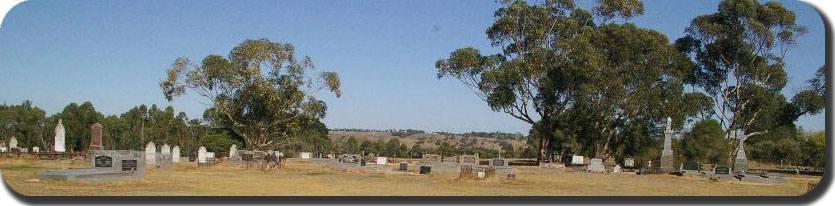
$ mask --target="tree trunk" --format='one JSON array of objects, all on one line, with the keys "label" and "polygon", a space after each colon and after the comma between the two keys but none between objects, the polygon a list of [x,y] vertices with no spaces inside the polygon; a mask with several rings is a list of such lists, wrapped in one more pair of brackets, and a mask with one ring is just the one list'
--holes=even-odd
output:
[{"label": "tree trunk", "polygon": [[549,117],[544,117],[542,120],[542,125],[538,128],[540,128],[540,134],[541,134],[539,146],[540,146],[540,150],[537,159],[539,163],[545,163],[548,157],[548,152],[550,140],[552,138],[551,125],[551,121],[547,118]]}]

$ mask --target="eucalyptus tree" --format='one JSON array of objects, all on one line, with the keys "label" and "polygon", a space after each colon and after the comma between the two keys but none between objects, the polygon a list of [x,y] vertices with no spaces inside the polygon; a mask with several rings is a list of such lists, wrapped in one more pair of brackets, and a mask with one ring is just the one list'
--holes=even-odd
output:
[{"label": "eucalyptus tree", "polygon": [[604,158],[612,154],[612,148],[624,146],[631,142],[637,143],[628,148],[622,147],[620,152],[634,155],[642,150],[641,146],[655,142],[653,137],[661,134],[660,126],[667,117],[673,117],[677,128],[681,128],[686,119],[705,109],[692,104],[708,98],[696,93],[685,93],[683,83],[686,79],[691,64],[688,58],[669,42],[663,34],[653,30],[640,28],[631,23],[621,24],[610,23],[599,26],[594,30],[578,36],[574,48],[583,48],[581,53],[568,53],[568,59],[585,64],[575,66],[575,101],[573,119],[581,124],[579,130],[584,131],[578,140],[580,145],[586,145],[587,151],[596,157]]},{"label": "eucalyptus tree", "polygon": [[720,120],[727,137],[740,137],[741,141],[731,141],[727,156],[730,161],[746,138],[769,133],[769,128],[753,128],[759,122],[768,120],[764,116],[770,111],[768,104],[761,104],[768,101],[778,101],[784,96],[780,93],[787,81],[786,65],[783,58],[796,42],[797,38],[806,32],[806,28],[797,24],[795,14],[777,2],[761,2],[754,0],[725,0],[720,3],[715,13],[699,16],[694,19],[686,30],[687,36],[677,41],[691,54],[697,65],[694,75],[697,80],[692,84],[709,95],[714,103],[713,116]]},{"label": "eucalyptus tree", "polygon": [[826,66],[821,66],[817,71],[814,77],[807,81],[808,86],[793,97],[792,102],[796,109],[796,115],[801,116],[807,114],[812,114],[812,115],[820,113],[821,111],[825,109],[825,81],[826,71],[825,73]]},{"label": "eucalyptus tree", "polygon": [[211,110],[220,124],[231,129],[244,138],[247,148],[254,149],[271,148],[278,144],[289,142],[290,135],[299,129],[299,119],[309,118],[318,119],[324,117],[326,112],[326,103],[316,98],[318,93],[324,89],[334,93],[337,98],[341,96],[339,77],[336,73],[324,71],[320,72],[316,71],[312,60],[306,56],[300,59],[295,56],[293,45],[274,42],[265,39],[251,40],[244,41],[232,50],[228,56],[208,55],[198,65],[187,58],[178,58],[167,72],[167,78],[160,82],[161,91],[169,101],[190,91],[195,93],[212,104]]},{"label": "eucalyptus tree", "polygon": [[[494,111],[503,112],[532,126],[531,136],[536,139],[535,145],[539,149],[538,160],[544,162],[550,149],[571,150],[576,153],[588,151],[596,156],[604,157],[610,154],[610,143],[617,142],[614,138],[631,126],[630,122],[661,122],[671,109],[685,110],[680,100],[684,96],[681,84],[685,77],[688,59],[671,45],[663,35],[655,31],[638,28],[631,24],[617,24],[609,22],[616,18],[625,20],[643,14],[643,2],[636,0],[599,0],[597,5],[590,11],[579,8],[572,0],[553,0],[532,4],[522,1],[503,1],[504,6],[495,12],[495,22],[487,30],[487,35],[493,45],[502,49],[500,54],[483,55],[476,48],[464,48],[453,51],[447,59],[439,60],[436,64],[439,78],[450,77],[457,79],[469,88]],[[639,133],[648,133],[648,129],[640,129]],[[699,95],[686,95],[698,100]],[[582,124],[573,127],[569,122]],[[552,146],[551,141],[560,141]]]},{"label": "eucalyptus tree", "polygon": [[536,146],[539,148],[538,161],[546,161],[556,119],[571,103],[572,85],[571,72],[555,63],[559,61],[560,47],[567,46],[565,40],[578,35],[594,26],[592,15],[587,11],[580,9],[570,0],[561,1],[549,1],[539,4],[530,4],[524,1],[503,1],[504,6],[495,12],[495,21],[486,32],[493,45],[502,49],[501,54],[484,55],[477,49],[471,47],[458,49],[452,52],[449,58],[437,61],[438,78],[447,77],[456,78],[469,88],[494,111],[502,112],[531,125],[539,123]]}]

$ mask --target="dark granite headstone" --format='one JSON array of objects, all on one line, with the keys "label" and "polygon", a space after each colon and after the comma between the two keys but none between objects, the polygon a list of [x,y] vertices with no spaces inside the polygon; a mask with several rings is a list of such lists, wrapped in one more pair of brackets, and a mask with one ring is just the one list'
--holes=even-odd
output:
[{"label": "dark granite headstone", "polygon": [[406,162],[401,162],[399,168],[399,170],[404,171],[408,170],[408,163]]},{"label": "dark granite headstone", "polygon": [[515,180],[515,174],[507,174],[508,181],[509,180]]},{"label": "dark granite headstone", "polygon": [[715,170],[715,174],[730,174],[730,169],[727,167],[716,167]]},{"label": "dark granite headstone", "polygon": [[697,162],[687,161],[689,162],[684,162],[682,166],[682,170],[692,170],[696,171],[700,169],[700,164]]},{"label": "dark granite headstone", "polygon": [[492,160],[492,165],[495,166],[505,166],[506,163],[504,159],[500,159],[497,158],[493,159]]},{"label": "dark granite headstone", "polygon": [[419,173],[422,174],[429,174],[431,171],[431,167],[427,166],[420,166],[420,170]]},{"label": "dark granite headstone", "polygon": [[135,171],[137,168],[137,160],[122,160],[122,171]]},{"label": "dark granite headstone", "polygon": [[112,167],[112,157],[108,156],[99,156],[95,157],[95,167]]}]

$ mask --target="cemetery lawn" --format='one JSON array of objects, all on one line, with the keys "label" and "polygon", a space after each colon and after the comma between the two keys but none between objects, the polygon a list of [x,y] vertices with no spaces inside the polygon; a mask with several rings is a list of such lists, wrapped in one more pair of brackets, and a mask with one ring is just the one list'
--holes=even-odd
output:
[{"label": "cemetery lawn", "polygon": [[807,192],[809,183],[818,182],[820,177],[792,175],[784,176],[791,181],[785,184],[746,183],[738,182],[715,182],[699,177],[678,177],[670,175],[648,175],[620,174],[610,175],[564,172],[534,168],[517,168],[516,181],[496,180],[481,181],[471,180],[456,180],[457,176],[436,174],[429,175],[403,174],[380,174],[334,171],[314,163],[302,160],[290,160],[282,169],[265,172],[220,164],[212,167],[201,167],[188,163],[177,164],[171,170],[149,170],[145,181],[130,181],[97,184],[56,181],[37,181],[37,174],[45,169],[68,167],[85,167],[89,162],[78,160],[69,161],[41,160],[0,157],[0,172],[5,183],[18,193],[29,196],[210,196],[495,196],[791,196],[802,195]]}]

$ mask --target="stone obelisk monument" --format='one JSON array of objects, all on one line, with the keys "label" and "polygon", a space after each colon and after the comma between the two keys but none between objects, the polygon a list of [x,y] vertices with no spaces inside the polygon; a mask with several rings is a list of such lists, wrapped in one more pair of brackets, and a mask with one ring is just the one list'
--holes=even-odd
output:
[{"label": "stone obelisk monument", "polygon": [[666,121],[666,128],[664,134],[664,143],[661,158],[660,164],[660,168],[659,168],[661,172],[672,172],[675,170],[673,160],[672,140],[673,131],[671,127],[671,118],[668,117]]},{"label": "stone obelisk monument", "polygon": [[57,152],[65,152],[65,130],[61,119],[59,119],[58,122],[57,126],[55,128],[54,147],[54,151]]},{"label": "stone obelisk monument", "polygon": [[739,143],[738,149],[736,152],[736,156],[734,160],[733,171],[736,172],[743,172],[747,171],[747,158],[744,149],[744,142],[746,138],[746,135],[742,135],[737,139],[739,139]]}]

